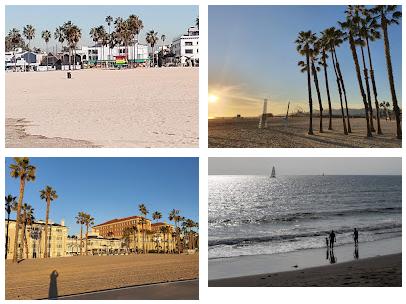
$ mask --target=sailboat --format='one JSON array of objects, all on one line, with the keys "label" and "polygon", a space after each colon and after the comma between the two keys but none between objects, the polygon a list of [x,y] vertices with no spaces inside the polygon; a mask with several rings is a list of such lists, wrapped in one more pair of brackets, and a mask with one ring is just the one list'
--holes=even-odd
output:
[{"label": "sailboat", "polygon": [[275,168],[273,165],[271,176],[269,177],[273,178],[276,178]]}]

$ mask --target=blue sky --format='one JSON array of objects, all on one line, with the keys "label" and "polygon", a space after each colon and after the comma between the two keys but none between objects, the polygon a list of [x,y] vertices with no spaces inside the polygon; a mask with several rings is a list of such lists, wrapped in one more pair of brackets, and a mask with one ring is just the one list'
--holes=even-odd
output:
[{"label": "blue sky", "polygon": [[[121,5],[111,6],[77,6],[45,6],[37,5],[33,6],[6,6],[5,13],[5,28],[7,34],[11,28],[16,28],[22,30],[25,25],[30,24],[36,28],[36,36],[31,45],[45,49],[45,44],[41,38],[41,32],[46,29],[54,33],[55,29],[66,21],[70,20],[82,29],[82,39],[79,44],[90,45],[93,43],[89,35],[90,28],[103,24],[108,32],[108,27],[105,21],[105,17],[109,15],[114,18],[119,17],[127,18],[130,14],[135,14],[139,16],[143,22],[144,28],[140,35],[140,42],[145,43],[145,34],[152,29],[158,32],[160,38],[161,34],[166,34],[166,42],[170,42],[175,37],[187,32],[187,28],[194,25],[196,17],[198,17],[198,6],[125,6]],[[49,48],[56,46],[56,40],[50,40]]]},{"label": "blue sky", "polygon": [[[47,185],[52,186],[57,192],[59,198],[51,203],[50,218],[55,222],[59,223],[61,219],[65,219],[65,224],[70,228],[69,234],[77,233],[80,229],[74,219],[79,211],[84,211],[91,214],[97,224],[111,219],[135,215],[139,215],[138,204],[144,203],[150,212],[149,219],[154,211],[160,211],[163,215],[163,220],[169,223],[168,214],[173,208],[181,210],[181,214],[198,222],[199,175],[197,158],[96,158],[30,158],[31,163],[37,167],[36,180],[26,184],[24,202],[31,204],[35,210],[34,212],[37,219],[45,219],[46,203],[40,200],[39,191]],[[18,197],[19,189],[19,181],[9,176],[9,164],[14,162],[12,158],[6,158],[6,195],[11,194]]]},{"label": "blue sky", "polygon": [[[271,102],[269,112],[278,113],[285,113],[288,101],[291,101],[291,111],[299,106],[308,111],[306,74],[300,72],[296,63],[302,59],[297,52],[294,42],[300,30],[309,30],[318,33],[328,27],[337,26],[337,21],[343,21],[345,6],[209,6],[209,94],[218,96],[218,101],[209,104],[209,116],[250,115],[258,115],[262,110],[262,99],[270,96]],[[349,45],[346,41],[337,51],[351,108],[363,108]],[[384,54],[383,41],[380,40],[371,44],[371,49],[376,79],[379,100],[391,101]],[[398,100],[402,101],[401,80],[401,29],[401,25],[391,26],[389,31],[393,69]],[[340,107],[333,69],[329,71],[329,82],[334,108]],[[321,88],[324,108],[328,108],[323,74],[318,74]],[[317,97],[314,90],[313,101],[318,109]]]}]

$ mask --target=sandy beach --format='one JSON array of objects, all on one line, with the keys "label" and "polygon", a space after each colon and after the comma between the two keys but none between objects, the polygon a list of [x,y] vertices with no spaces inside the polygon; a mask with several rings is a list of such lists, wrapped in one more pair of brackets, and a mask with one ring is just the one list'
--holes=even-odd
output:
[{"label": "sandy beach", "polygon": [[384,135],[376,135],[374,132],[374,138],[367,138],[365,128],[365,118],[355,118],[351,119],[352,133],[347,136],[343,134],[342,127],[342,120],[339,118],[333,118],[333,130],[327,130],[328,126],[328,118],[324,118],[324,133],[318,133],[318,118],[314,118],[313,123],[314,135],[307,135],[308,125],[308,117],[290,117],[287,125],[283,118],[277,117],[268,119],[268,127],[265,129],[258,129],[259,118],[245,118],[241,119],[227,118],[208,119],[209,148],[223,148],[227,147],[240,148],[312,148],[316,147],[327,148],[331,148],[380,147],[384,148],[395,147],[401,147],[401,140],[396,139],[396,125],[395,121],[382,121],[381,126]]},{"label": "sandy beach", "polygon": [[332,287],[339,286],[373,286],[377,287],[386,286],[398,287],[402,286],[402,256],[400,252],[399,254],[388,255],[369,258],[338,264],[309,268],[301,270],[241,277],[224,279],[209,281],[209,287],[225,287],[229,286],[238,287],[257,287],[276,286],[283,287],[294,286],[298,287],[313,286],[328,286]]},{"label": "sandy beach", "polygon": [[39,299],[48,298],[50,286],[50,275],[55,269],[58,273],[56,284],[58,296],[76,294],[122,287],[167,282],[188,280],[198,278],[198,267],[199,255],[179,255],[149,254],[147,255],[109,256],[88,256],[30,260],[23,261],[18,264],[13,264],[9,261],[6,262],[5,269],[6,288],[5,295],[6,299]]},{"label": "sandy beach", "polygon": [[6,73],[6,147],[28,148],[35,147],[198,147],[198,68],[141,68],[125,70],[82,70],[72,71],[72,79],[66,79],[66,71],[15,73]]}]

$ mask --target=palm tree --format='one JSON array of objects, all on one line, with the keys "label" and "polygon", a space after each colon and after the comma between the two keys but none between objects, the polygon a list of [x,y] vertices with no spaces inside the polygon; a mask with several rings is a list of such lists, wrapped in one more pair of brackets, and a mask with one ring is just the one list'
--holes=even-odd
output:
[{"label": "palm tree", "polygon": [[50,186],[46,186],[43,190],[40,191],[40,197],[41,199],[46,201],[47,206],[46,207],[46,213],[45,234],[45,241],[44,258],[48,258],[49,257],[48,252],[48,226],[49,214],[50,206],[51,202],[58,198],[58,196],[55,190]]},{"label": "palm tree", "polygon": [[[100,38],[98,29],[97,27],[93,27],[92,29],[91,27],[89,34],[95,44],[96,46]],[[96,67],[97,65],[97,59],[96,61]]]},{"label": "palm tree", "polygon": [[162,45],[162,59],[164,55],[164,42],[166,39],[166,35],[161,35]]},{"label": "palm tree", "polygon": [[[34,218],[33,212],[34,210],[31,205],[24,203],[22,206],[22,212],[23,210],[22,216],[22,220],[21,220],[23,224],[22,233],[23,234],[22,238],[24,242],[25,246],[26,254],[26,259],[28,259],[28,243],[26,233],[26,227],[33,224]],[[23,256],[23,246],[21,246],[21,256]]]},{"label": "palm tree", "polygon": [[[23,29],[23,34],[28,41],[28,51],[30,51],[30,42],[35,36],[35,28],[31,25],[26,25]],[[30,69],[30,62],[28,62],[28,65]],[[28,58],[29,60],[29,55]]]},{"label": "palm tree", "polygon": [[[136,58],[137,60],[138,58],[138,36],[140,32],[143,28],[143,23],[141,19],[137,16],[133,14],[128,17],[128,19],[129,25],[132,32],[132,33],[134,40],[133,46],[134,46],[133,52],[134,54],[134,62]],[[136,45],[136,50],[135,48]],[[136,57],[135,55],[136,52]]]},{"label": "palm tree", "polygon": [[47,61],[47,71],[48,69],[48,44],[51,37],[51,32],[47,30],[46,30],[42,32],[42,40],[43,38],[46,44]]},{"label": "palm tree", "polygon": [[25,183],[31,181],[35,181],[35,176],[36,170],[35,166],[30,165],[30,161],[28,157],[15,157],[14,160],[15,163],[9,165],[11,177],[20,179],[20,189],[17,207],[16,220],[15,234],[14,247],[13,258],[13,262],[17,262],[17,253],[19,233],[19,228],[21,224],[20,219],[21,221],[21,210],[22,202],[24,197]]},{"label": "palm tree", "polygon": [[363,70],[365,82],[366,91],[368,103],[369,115],[369,120],[371,132],[375,132],[373,121],[373,110],[372,106],[371,93],[369,83],[369,75],[368,70],[366,65],[364,49],[366,45],[364,38],[366,34],[365,23],[367,22],[361,18],[360,14],[366,7],[362,5],[351,5],[347,7],[349,11],[350,10],[353,17],[354,28],[356,29],[355,36],[355,44],[360,47],[363,66]]},{"label": "palm tree", "polygon": [[158,219],[159,221],[162,217],[162,213],[157,211],[155,211],[152,215],[153,220],[156,220],[158,223]]},{"label": "palm tree", "polygon": [[83,226],[85,223],[85,213],[83,212],[78,212],[78,215],[75,217],[77,225],[78,224],[80,224],[80,255],[82,255],[83,241]]},{"label": "palm tree", "polygon": [[128,46],[131,41],[132,41],[133,37],[133,31],[131,25],[130,19],[124,20],[120,17],[119,17],[114,21],[115,27],[115,31],[116,35],[115,36],[118,43],[118,44],[126,46],[125,47],[126,57],[127,63],[128,61]]},{"label": "palm tree", "polygon": [[168,217],[170,221],[174,221],[175,227],[176,237],[176,241],[178,252],[179,255],[180,253],[180,232],[178,228],[178,224],[182,219],[182,217],[180,215],[180,211],[175,209],[174,209],[169,213],[169,217]]},{"label": "palm tree", "polygon": [[[111,34],[111,25],[113,21],[113,17],[109,15],[105,18],[105,22],[107,23],[109,29],[108,36],[110,40]],[[109,61],[111,58],[111,49],[109,46]]]},{"label": "palm tree", "polygon": [[[342,32],[332,27],[329,28],[324,30],[321,34],[326,38],[328,45],[328,51],[329,49],[333,68],[335,73],[338,91],[340,100],[341,110],[343,125],[343,130],[345,135],[348,135],[347,125],[346,123],[343,104],[343,94],[341,86],[343,82],[341,80],[340,75],[337,68],[338,64],[336,63],[336,59],[338,60],[337,56],[335,56],[335,48],[339,46],[342,42]],[[349,124],[349,119],[348,122]]]},{"label": "palm tree", "polygon": [[16,197],[13,196],[9,194],[10,195],[5,196],[5,211],[7,214],[7,220],[6,233],[5,252],[5,259],[7,259],[8,250],[9,236],[8,238],[9,232],[9,225],[10,215],[13,209],[14,210],[15,208],[17,203],[16,201]]},{"label": "palm tree", "polygon": [[[57,27],[54,33],[54,39],[61,43],[61,50],[62,54],[63,54],[63,44],[65,40],[64,29],[62,26],[58,26],[60,27]],[[63,55],[62,56],[61,64],[62,63],[63,65]]]},{"label": "palm tree", "polygon": [[14,28],[10,30],[8,35],[13,49],[14,55],[14,71],[16,71],[16,60],[17,62],[15,55],[15,47],[20,44],[22,43],[22,37],[19,30],[15,28]]},{"label": "palm tree", "polygon": [[318,57],[317,57],[320,51],[317,43],[317,39],[316,35],[314,35],[314,39],[311,50],[311,68],[314,82],[317,94],[319,106],[319,115],[320,113],[319,122],[319,132],[323,134],[323,123],[322,125],[323,109],[322,104],[321,95],[319,87],[318,76],[317,74],[320,69],[318,66],[317,69],[314,63],[318,61]]},{"label": "palm tree", "polygon": [[373,90],[376,112],[377,125],[378,129],[377,134],[383,134],[382,131],[380,121],[380,108],[377,96],[377,90],[376,86],[371,53],[369,41],[373,42],[381,38],[379,30],[379,26],[376,20],[373,16],[371,10],[370,10],[364,8],[362,12],[365,18],[364,27],[363,26],[364,31],[363,32],[366,43],[368,53],[369,65],[370,76]]},{"label": "palm tree", "polygon": [[85,239],[86,237],[85,250],[85,255],[88,255],[87,244],[88,246],[88,236],[89,226],[94,225],[94,219],[90,214],[86,214],[85,212],[84,217],[84,223],[86,226],[86,232]]},{"label": "palm tree", "polygon": [[[81,35],[81,29],[75,25],[70,21],[66,21],[63,26],[64,38],[67,42],[69,49],[69,70],[71,70],[71,54],[76,50],[76,46],[79,41],[80,41]],[[74,60],[73,61],[74,65],[74,69],[75,69],[76,63],[76,56],[74,56]]]},{"label": "palm tree", "polygon": [[395,88],[393,73],[391,55],[389,39],[388,30],[388,26],[395,24],[399,25],[399,20],[403,14],[397,10],[397,5],[379,5],[374,7],[372,11],[376,19],[380,21],[380,26],[382,30],[384,41],[384,48],[387,68],[387,72],[389,81],[392,100],[393,110],[395,113],[397,128],[397,138],[400,139],[402,138],[401,124],[401,112],[398,103]]},{"label": "palm tree", "polygon": [[367,99],[364,88],[361,76],[360,66],[359,64],[357,51],[356,49],[355,36],[357,32],[357,26],[353,19],[351,10],[349,8],[346,12],[347,16],[345,22],[338,22],[341,26],[347,33],[346,39],[348,39],[353,59],[356,71],[357,79],[361,95],[363,100],[365,111],[365,115],[367,126],[367,137],[372,137],[368,115],[369,109]]},{"label": "palm tree", "polygon": [[297,46],[297,50],[299,54],[306,57],[307,82],[308,91],[309,113],[309,127],[308,134],[313,136],[312,118],[313,120],[313,105],[311,88],[311,84],[310,61],[310,54],[311,50],[310,47],[312,43],[313,43],[315,39],[315,34],[310,31],[300,31],[297,39],[295,42]]},{"label": "palm tree", "polygon": [[133,237],[133,241],[134,245],[133,250],[134,254],[136,251],[137,243],[139,243],[135,241],[139,238],[137,237],[138,233],[138,227],[137,225],[133,225],[131,228],[131,230]]},{"label": "palm tree", "polygon": [[144,255],[146,253],[145,248],[145,231],[144,226],[146,223],[146,217],[149,212],[144,204],[139,204],[139,206],[138,207],[140,212],[143,216],[143,218],[141,220],[142,225],[143,239],[143,251]]},{"label": "palm tree", "polygon": [[323,67],[325,83],[329,109],[329,125],[328,130],[332,130],[332,113],[331,100],[329,86],[327,68],[328,67],[327,62],[328,55],[327,54],[328,50],[330,49],[328,39],[328,38],[323,31],[320,37],[317,42],[319,50],[320,50],[321,60],[320,59],[319,64],[322,68]]},{"label": "palm tree", "polygon": [[169,235],[167,239],[167,236],[169,232],[169,227],[165,225],[160,227],[160,231],[163,235],[164,241],[164,247],[163,249],[164,253],[170,252],[169,251]]},{"label": "palm tree", "polygon": [[147,33],[146,38],[147,43],[149,43],[152,49],[153,63],[152,61],[154,68],[155,66],[155,62],[154,47],[156,43],[157,43],[159,39],[158,37],[158,33],[153,30],[151,30]]}]

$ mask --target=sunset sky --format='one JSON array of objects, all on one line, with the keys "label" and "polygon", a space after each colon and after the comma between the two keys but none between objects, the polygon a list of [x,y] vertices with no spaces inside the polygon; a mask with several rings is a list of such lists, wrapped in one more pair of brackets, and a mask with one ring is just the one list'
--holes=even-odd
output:
[{"label": "sunset sky", "polygon": [[[299,32],[309,30],[318,33],[326,28],[338,25],[336,21],[344,21],[345,6],[209,6],[209,117],[234,116],[238,114],[245,116],[257,116],[262,112],[263,98],[269,98],[268,112],[279,114],[285,113],[289,100],[291,112],[299,109],[308,110],[306,73],[301,73],[296,63],[302,59],[296,51],[295,41]],[[342,70],[350,108],[359,108],[363,107],[355,72],[354,65],[348,43],[344,42],[337,52]],[[371,43],[371,49],[379,100],[391,101],[383,45],[383,40]],[[401,79],[401,24],[390,27],[389,32],[396,90],[399,102],[402,100]],[[339,108],[339,99],[333,70],[330,69],[328,75],[333,108]],[[328,107],[323,73],[318,73],[324,109]],[[313,98],[315,110],[319,109],[316,93],[313,87]]]}]

